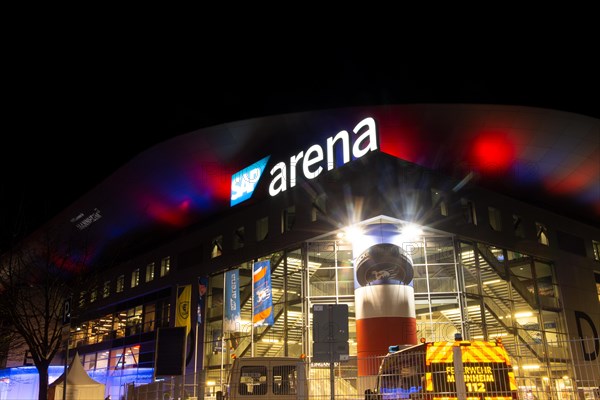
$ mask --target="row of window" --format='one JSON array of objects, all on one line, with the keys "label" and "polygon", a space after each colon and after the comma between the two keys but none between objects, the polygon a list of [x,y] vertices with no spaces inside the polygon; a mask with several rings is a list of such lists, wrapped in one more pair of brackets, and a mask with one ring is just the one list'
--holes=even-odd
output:
[{"label": "row of window", "polygon": [[[462,197],[460,201],[464,222],[477,226],[479,222],[474,202]],[[441,216],[449,216],[449,210],[446,195],[439,189],[431,188],[431,199],[433,206],[437,208]],[[281,234],[292,230],[296,220],[296,210],[293,205],[282,210],[280,218]],[[501,210],[495,207],[488,206],[488,224],[491,229],[499,232],[503,230]],[[261,241],[267,239],[269,232],[269,217],[264,217],[256,220],[256,241]],[[568,236],[575,239],[575,245],[558,243],[561,249],[569,251],[585,256],[585,245],[582,239],[563,233],[563,237]],[[326,214],[326,195],[321,195],[314,201],[311,213],[311,221],[316,221],[318,216]],[[535,222],[536,236],[537,242],[546,246],[550,245],[547,226],[540,222]],[[244,247],[245,237],[245,226],[236,228],[232,236],[232,249],[236,250]],[[522,216],[513,213],[512,218],[512,227],[515,237],[525,238],[525,231]],[[210,257],[215,258],[223,254],[223,234],[212,239]],[[593,239],[592,243],[594,259],[600,261],[600,242]]]},{"label": "row of window", "polygon": [[[569,239],[557,244],[561,249],[573,252],[587,257],[585,250],[585,244],[582,239],[566,233],[560,232],[562,238],[568,237]],[[474,202],[465,198],[461,198],[460,203],[462,210],[464,221],[475,226],[478,225],[478,221],[477,214]],[[448,207],[444,193],[437,189],[431,189],[431,198],[433,206],[437,208],[441,216],[448,216]],[[497,208],[488,205],[488,224],[491,229],[498,232],[503,231],[501,211]],[[547,226],[540,222],[535,222],[536,234],[536,239],[538,243],[548,246],[550,245]],[[525,238],[525,232],[522,217],[516,214],[512,214],[512,228],[515,236],[521,238]],[[592,240],[593,256],[595,260],[600,261],[600,241]]]},{"label": "row of window", "polygon": [[[145,268],[144,282],[148,283],[154,279],[155,275],[155,263],[151,261]],[[160,271],[160,277],[163,277],[169,274],[170,268],[170,257],[166,256],[161,260]],[[133,271],[131,275],[131,279],[130,286],[132,288],[137,287],[140,283],[141,274],[141,270],[138,268]],[[117,292],[123,291],[124,287],[124,282],[119,283],[119,279],[117,282]],[[119,278],[123,277],[124,280],[124,276],[120,276]]]},{"label": "row of window", "polygon": [[[155,278],[155,262],[148,263],[144,270],[144,283],[152,282]],[[170,271],[171,258],[168,256],[161,259],[159,276],[163,277],[168,275]],[[130,281],[130,288],[140,286],[142,269],[138,268],[131,272]],[[121,274],[116,278],[115,293],[122,293],[125,289],[125,274]],[[101,294],[103,298],[108,298],[111,294],[112,281],[110,280],[103,281]],[[92,288],[89,293],[89,302],[92,303],[98,300],[99,291],[98,288]],[[85,306],[87,295],[86,291],[80,292],[79,307]]]},{"label": "row of window", "polygon": [[139,344],[134,346],[131,346],[116,348],[109,350],[84,355],[83,365],[86,371],[113,371],[122,369],[137,368],[140,360],[140,348]]},{"label": "row of window", "polygon": [[[289,206],[281,211],[280,220],[280,233],[288,232],[292,230],[296,221],[296,206]],[[267,239],[269,232],[269,216],[257,219],[255,226],[256,241],[259,242]],[[326,210],[325,205],[326,195],[321,195],[316,198],[311,211],[311,223],[318,220],[319,215],[324,215]],[[245,244],[245,227],[242,226],[235,229],[232,236],[232,249],[237,250],[243,248]],[[211,242],[210,258],[215,258],[223,255],[223,235],[217,235]]]},{"label": "row of window", "polygon": [[[143,270],[139,268],[132,271],[130,278],[130,289],[139,286],[142,280],[142,272],[144,282],[149,282],[155,279],[155,262],[150,262]],[[289,232],[293,229],[296,219],[296,209],[294,205],[283,209],[280,216],[281,233]],[[461,198],[460,202],[464,219],[469,224],[478,225],[478,218],[474,202],[465,198]],[[442,216],[448,216],[449,212],[445,194],[437,189],[431,189],[431,198],[433,206],[437,208]],[[491,229],[497,231],[503,231],[501,211],[496,207],[488,206],[488,222]],[[255,226],[256,241],[263,241],[269,236],[269,216],[257,219]],[[326,213],[326,195],[321,195],[314,201],[311,213],[311,221],[316,221],[318,216]],[[232,237],[232,250],[243,249],[245,242],[245,227],[241,226],[234,230]],[[549,241],[547,227],[543,223],[535,222],[537,243],[549,246]],[[223,234],[212,239],[210,257],[215,258],[223,255]],[[512,220],[514,234],[518,237],[525,238],[525,233],[521,216],[513,213]],[[160,277],[166,276],[170,269],[170,257],[166,257],[161,260],[160,269]],[[117,276],[115,291],[117,293],[123,292],[125,288],[125,275]],[[106,280],[102,286],[102,298],[110,297],[111,292],[111,280]],[[592,240],[593,258],[600,261],[600,242]],[[98,292],[96,288],[90,292],[89,302],[97,301]],[[85,292],[80,299],[80,307],[85,303]],[[582,243],[583,250],[576,251],[585,256],[585,247]],[[562,245],[563,249],[570,250]]]},{"label": "row of window", "polygon": [[167,298],[122,310],[112,314],[108,314],[96,319],[83,322],[75,325],[71,327],[70,336],[70,347],[74,348],[80,345],[88,345],[153,331],[159,327],[165,327],[169,326],[169,320],[170,304]]}]

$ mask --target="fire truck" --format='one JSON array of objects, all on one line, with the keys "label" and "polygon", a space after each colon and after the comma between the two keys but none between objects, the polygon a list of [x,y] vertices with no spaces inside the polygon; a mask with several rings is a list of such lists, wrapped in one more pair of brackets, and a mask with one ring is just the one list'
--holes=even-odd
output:
[{"label": "fire truck", "polygon": [[492,341],[467,341],[458,336],[455,341],[427,342],[423,339],[420,344],[404,346],[390,346],[390,353],[383,358],[380,366],[375,391],[367,390],[365,398],[369,400],[408,399],[447,400],[517,400],[518,395],[515,377],[508,355],[500,340]]}]

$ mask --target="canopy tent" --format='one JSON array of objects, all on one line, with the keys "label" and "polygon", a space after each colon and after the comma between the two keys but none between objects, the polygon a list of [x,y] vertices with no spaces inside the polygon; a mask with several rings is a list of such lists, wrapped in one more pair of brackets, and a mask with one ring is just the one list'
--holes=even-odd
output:
[{"label": "canopy tent", "polygon": [[[105,385],[96,381],[90,377],[84,369],[77,351],[67,371],[67,382],[66,389],[67,393],[66,398],[70,400],[101,400],[105,399]],[[48,400],[63,400],[65,375],[64,373],[49,386],[48,395]]]}]

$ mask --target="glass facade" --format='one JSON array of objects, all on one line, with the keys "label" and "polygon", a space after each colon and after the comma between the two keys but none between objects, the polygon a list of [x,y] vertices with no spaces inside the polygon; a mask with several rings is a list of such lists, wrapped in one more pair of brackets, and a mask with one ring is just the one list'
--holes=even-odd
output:
[{"label": "glass facade", "polygon": [[81,346],[94,344],[127,337],[153,331],[159,327],[169,327],[169,314],[170,306],[167,300],[163,299],[142,304],[102,316],[102,317],[76,324],[71,327],[69,346],[71,348],[77,348]]},{"label": "glass facade", "polygon": [[[428,341],[454,340],[455,333],[461,333],[465,339],[502,340],[517,366],[541,386],[543,377],[561,377],[569,374],[565,342],[567,338],[560,297],[552,263],[531,256],[484,244],[435,233],[424,233],[420,238],[402,243],[403,250],[411,256],[414,269],[413,287],[416,316],[417,336]],[[312,356],[312,306],[316,304],[347,304],[349,312],[349,355],[351,360],[357,356],[354,292],[354,263],[351,243],[331,234],[330,238],[308,242],[299,247],[271,254],[258,260],[270,260],[272,268],[272,293],[275,322],[273,326],[252,327],[252,261],[235,266],[240,273],[241,325],[237,332],[222,332],[224,284],[223,272],[210,277],[207,301],[207,322],[205,348],[205,365],[208,369],[209,379],[217,379],[222,364],[228,364],[233,357],[256,356]],[[349,361],[344,368],[354,369],[356,365]]]}]

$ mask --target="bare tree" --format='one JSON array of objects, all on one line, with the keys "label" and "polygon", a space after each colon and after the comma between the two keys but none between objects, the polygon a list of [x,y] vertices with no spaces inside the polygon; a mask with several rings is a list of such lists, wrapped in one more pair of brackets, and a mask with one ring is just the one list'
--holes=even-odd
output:
[{"label": "bare tree", "polygon": [[78,284],[86,254],[77,252],[78,256],[74,257],[73,249],[59,240],[59,235],[46,233],[38,236],[34,241],[28,241],[28,246],[13,249],[2,257],[0,267],[0,313],[3,317],[3,327],[10,337],[22,339],[8,343],[6,350],[15,350],[17,345],[25,346],[24,350],[28,351],[39,374],[39,386],[38,399],[46,400],[48,388],[48,369],[52,361],[63,345],[63,340],[67,337],[63,332],[63,313],[65,299],[71,296]]},{"label": "bare tree", "polygon": [[[24,348],[25,346],[24,342],[21,336],[16,332],[8,319],[4,314],[0,321],[0,368],[6,368],[5,361],[9,361],[9,358],[15,354],[10,353],[12,349],[19,348]],[[10,361],[14,361],[12,357]]]}]

